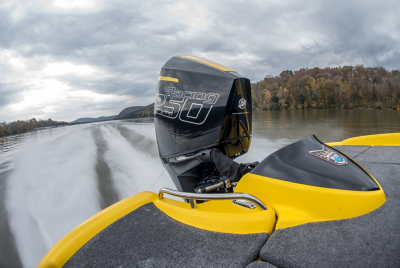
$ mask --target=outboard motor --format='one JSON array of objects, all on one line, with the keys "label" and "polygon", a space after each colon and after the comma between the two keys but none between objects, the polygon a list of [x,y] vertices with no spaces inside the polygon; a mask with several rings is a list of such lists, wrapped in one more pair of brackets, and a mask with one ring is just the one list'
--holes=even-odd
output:
[{"label": "outboard motor", "polygon": [[257,163],[245,164],[237,164],[233,159],[248,152],[251,143],[252,123],[252,105],[250,81],[234,71],[217,63],[193,56],[176,56],[167,61],[161,69],[154,110],[156,135],[160,157],[164,167],[168,172],[178,190],[187,192],[232,191],[231,184],[237,182],[243,174],[250,170]]}]

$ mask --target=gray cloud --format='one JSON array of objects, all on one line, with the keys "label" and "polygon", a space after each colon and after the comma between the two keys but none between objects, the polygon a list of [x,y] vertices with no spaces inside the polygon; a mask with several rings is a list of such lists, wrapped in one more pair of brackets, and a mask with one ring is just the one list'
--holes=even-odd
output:
[{"label": "gray cloud", "polygon": [[1,95],[0,102],[0,107],[3,106],[14,103],[16,101],[20,101],[22,98],[19,93],[20,93],[18,89],[18,85],[12,84],[6,84],[0,83],[0,97]]},{"label": "gray cloud", "polygon": [[[52,1],[39,0],[35,2],[19,0],[9,4],[0,5],[0,56],[19,59],[7,72],[0,74],[1,89],[0,120],[15,120],[17,115],[29,118],[31,114],[39,114],[56,119],[73,119],[91,114],[108,115],[132,105],[146,105],[152,101],[160,68],[172,55],[189,54],[201,56],[228,66],[247,76],[254,82],[260,80],[268,74],[277,75],[283,70],[289,69],[294,70],[305,67],[320,67],[362,64],[366,66],[382,66],[389,69],[399,69],[400,51],[398,45],[400,37],[399,5],[394,1],[213,1],[204,1],[200,3],[173,1],[102,1],[95,10],[63,10],[55,7]],[[99,97],[98,103],[81,102],[75,99],[71,109],[66,99],[63,106],[38,112],[40,105],[27,106],[24,113],[20,112],[12,116],[3,112],[10,110],[9,104],[21,102],[21,93],[40,87],[40,81],[54,79],[64,86],[70,97],[75,96],[74,90],[85,90]],[[49,76],[43,71],[48,64],[68,62],[76,66],[88,66],[97,70],[84,74],[73,72]],[[107,94],[115,96],[114,100],[104,101],[98,96]],[[5,65],[0,65],[2,71]]]}]

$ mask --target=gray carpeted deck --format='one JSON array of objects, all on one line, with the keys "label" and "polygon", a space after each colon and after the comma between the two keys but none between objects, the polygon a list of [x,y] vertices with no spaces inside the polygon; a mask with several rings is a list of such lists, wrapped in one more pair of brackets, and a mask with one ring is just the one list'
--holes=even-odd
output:
[{"label": "gray carpeted deck", "polygon": [[259,254],[263,260],[279,267],[400,267],[400,147],[387,147],[341,146],[336,148],[351,156],[379,181],[386,194],[387,200],[384,205],[372,212],[352,219],[307,224],[275,231]]},{"label": "gray carpeted deck", "polygon": [[97,235],[83,247],[66,263],[65,267],[244,267],[258,258],[259,251],[268,239],[267,233],[243,235],[218,233],[207,231],[185,225],[170,218],[151,203],[141,207],[115,222]]}]

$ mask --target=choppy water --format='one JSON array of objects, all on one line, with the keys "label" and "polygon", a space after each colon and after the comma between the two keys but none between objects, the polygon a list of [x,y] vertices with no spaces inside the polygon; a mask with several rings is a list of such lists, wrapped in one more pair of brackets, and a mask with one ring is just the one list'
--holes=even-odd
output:
[{"label": "choppy water", "polygon": [[[153,122],[148,119],[142,120],[107,122],[41,130],[21,135],[0,139],[0,267],[34,267],[54,244],[75,227],[102,209],[133,194],[143,191],[157,192],[162,187],[175,187],[159,161]],[[250,152],[237,160],[241,162],[260,161],[272,152],[292,142],[315,133],[322,141],[338,141],[354,136],[388,132],[399,132],[400,111],[352,110],[310,110],[306,111],[273,111],[255,112],[253,120],[253,140]]]}]

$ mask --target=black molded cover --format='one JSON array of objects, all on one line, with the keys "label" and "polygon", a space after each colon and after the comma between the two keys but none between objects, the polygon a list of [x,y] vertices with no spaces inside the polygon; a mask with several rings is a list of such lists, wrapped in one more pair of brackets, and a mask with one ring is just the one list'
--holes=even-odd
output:
[{"label": "black molded cover", "polygon": [[373,179],[355,162],[344,154],[324,144],[314,136],[310,136],[285,147],[275,152],[266,158],[255,168],[250,173],[272,178],[302,184],[337,189],[360,191],[378,190],[380,188]]},{"label": "black molded cover", "polygon": [[[250,145],[249,139],[251,134],[251,92],[249,79],[240,78],[232,73],[227,73],[201,63],[178,57],[172,57],[162,68],[160,76],[175,78],[180,82],[175,82],[160,80],[158,84],[155,106],[155,125],[159,150],[161,158],[186,154],[201,149],[223,145],[222,151],[230,157],[247,152]],[[239,102],[243,98],[245,105],[239,108]]]},{"label": "black molded cover", "polygon": [[175,158],[179,156],[190,156],[204,149],[217,148],[229,157],[235,157],[246,153],[250,147],[252,126],[251,121],[252,117],[251,90],[250,81],[235,73],[225,72],[205,64],[180,57],[172,57],[161,69],[160,76],[167,77],[159,81],[156,94],[155,109],[155,127],[160,157],[165,167],[179,190],[192,191],[203,171],[197,160],[189,160],[181,162]]}]

